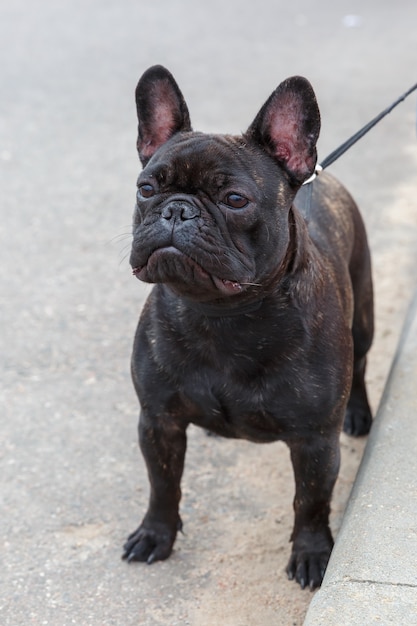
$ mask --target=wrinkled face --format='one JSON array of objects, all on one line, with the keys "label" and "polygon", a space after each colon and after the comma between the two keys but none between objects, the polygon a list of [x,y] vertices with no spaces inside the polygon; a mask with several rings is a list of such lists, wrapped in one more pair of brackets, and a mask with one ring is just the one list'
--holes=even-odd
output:
[{"label": "wrinkled face", "polygon": [[278,273],[286,253],[289,240],[288,213],[295,193],[279,166],[256,145],[247,145],[244,138],[188,132],[177,134],[156,151],[138,178],[137,203],[134,216],[132,249],[130,261],[135,275],[146,282],[167,284],[179,294],[200,301],[214,301],[242,294],[262,294]]}]

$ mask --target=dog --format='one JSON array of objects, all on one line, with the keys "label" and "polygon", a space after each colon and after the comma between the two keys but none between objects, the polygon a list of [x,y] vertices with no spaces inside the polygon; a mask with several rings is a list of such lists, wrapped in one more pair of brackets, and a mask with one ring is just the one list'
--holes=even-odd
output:
[{"label": "dog", "polygon": [[295,76],[281,83],[260,110],[247,132],[239,136],[208,134],[193,131],[186,102],[172,75],[163,66],[153,66],[142,75],[135,92],[139,124],[137,148],[143,167],[138,179],[130,264],[137,279],[155,284],[143,309],[135,337],[132,361],[132,378],[140,403],[139,440],[150,480],[150,504],[143,521],[124,546],[124,559],[149,563],[169,557],[182,523],[179,512],[187,426],[192,423],[218,435],[264,443],[282,440],[289,446],[295,477],[294,522],[291,554],[286,570],[289,578],[310,589],[320,586],[333,545],[329,523],[330,499],[339,468],[339,438],[342,426],[347,433],[358,436],[368,433],[372,420],[364,379],[367,353],[373,337],[373,297],[370,258],[365,228],[355,202],[342,185],[326,173],[304,186],[316,169],[320,115],[314,91],[307,79]]}]

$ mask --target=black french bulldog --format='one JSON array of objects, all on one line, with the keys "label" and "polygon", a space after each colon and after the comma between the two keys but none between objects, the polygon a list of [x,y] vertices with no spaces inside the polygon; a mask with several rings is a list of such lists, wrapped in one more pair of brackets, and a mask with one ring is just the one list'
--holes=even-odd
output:
[{"label": "black french bulldog", "polygon": [[345,432],[358,436],[368,432],[372,421],[364,380],[366,355],[373,336],[373,313],[370,259],[364,226],[353,199],[337,181],[323,172],[310,186],[301,186],[315,171],[320,115],[313,89],[306,79],[293,76],[278,86],[242,137],[193,132],[186,103],[170,72],[157,65],[144,73],[135,91],[140,131],[137,146],[144,169],[139,177],[130,262],[135,276],[143,281],[156,284],[145,305],[136,333],[132,363],[133,380],[142,408],[139,426],[140,446],[148,468],[151,492],[148,510],[139,528],[127,539],[124,559],[151,562],[169,557],[181,523],[179,512],[187,426],[192,423],[225,437],[243,438],[260,443],[282,440],[289,445],[296,483],[292,553],[287,568],[288,577],[312,588],[320,586],[333,544],[328,522],[331,496],[339,466],[339,437],[343,422]]}]

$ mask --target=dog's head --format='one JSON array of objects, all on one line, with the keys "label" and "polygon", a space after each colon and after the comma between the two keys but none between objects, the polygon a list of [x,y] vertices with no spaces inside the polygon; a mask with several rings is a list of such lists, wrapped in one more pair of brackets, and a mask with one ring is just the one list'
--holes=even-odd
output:
[{"label": "dog's head", "polygon": [[154,66],[141,77],[136,90],[136,99],[139,127],[137,146],[143,169],[137,182],[137,202],[134,217],[132,251],[130,261],[135,275],[143,281],[166,284],[179,294],[203,302],[258,297],[285,273],[293,253],[291,205],[297,190],[313,172],[316,164],[316,144],[320,127],[320,116],[314,93],[308,81],[300,77],[290,78],[279,85],[262,108],[245,134],[241,136],[216,135],[193,132],[186,103],[172,75],[162,66]]}]

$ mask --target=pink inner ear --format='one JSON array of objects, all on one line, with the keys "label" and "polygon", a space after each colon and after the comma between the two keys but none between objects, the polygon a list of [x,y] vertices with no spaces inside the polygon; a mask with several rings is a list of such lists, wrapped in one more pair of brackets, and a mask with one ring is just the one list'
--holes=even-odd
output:
[{"label": "pink inner ear", "polygon": [[284,142],[280,140],[280,143],[277,143],[275,139],[274,141],[274,145],[276,146],[275,156],[281,161],[287,162],[290,160],[291,156],[291,151],[288,142]]},{"label": "pink inner ear", "polygon": [[302,112],[299,107],[299,103],[287,98],[287,100],[280,109],[271,111],[269,117],[269,122],[270,136],[275,152],[276,158],[285,164],[287,168],[298,176],[302,177],[309,173],[311,168],[314,164],[308,149],[308,143],[302,135],[304,125]]},{"label": "pink inner ear", "polygon": [[152,156],[157,149],[172,137],[172,132],[175,126],[174,120],[170,106],[166,103],[160,103],[153,113],[151,128],[147,133],[144,133],[141,149],[142,156],[146,158]]},{"label": "pink inner ear", "polygon": [[154,130],[152,144],[159,146],[166,142],[171,136],[175,126],[175,122],[171,106],[166,102],[162,102],[155,111],[154,116]]},{"label": "pink inner ear", "polygon": [[142,127],[142,140],[140,150],[142,157],[147,158],[152,156],[157,149],[170,139],[175,132],[178,125],[179,109],[179,104],[169,82],[161,81],[154,85],[149,99],[150,109],[150,119]]},{"label": "pink inner ear", "polygon": [[306,142],[302,141],[297,142],[296,144],[297,138],[289,139],[279,139],[278,143],[274,141],[274,144],[276,149],[275,154],[277,159],[286,164],[287,168],[291,171],[300,173],[300,175],[304,175],[304,172],[308,173],[313,165],[310,155],[309,156]]}]

